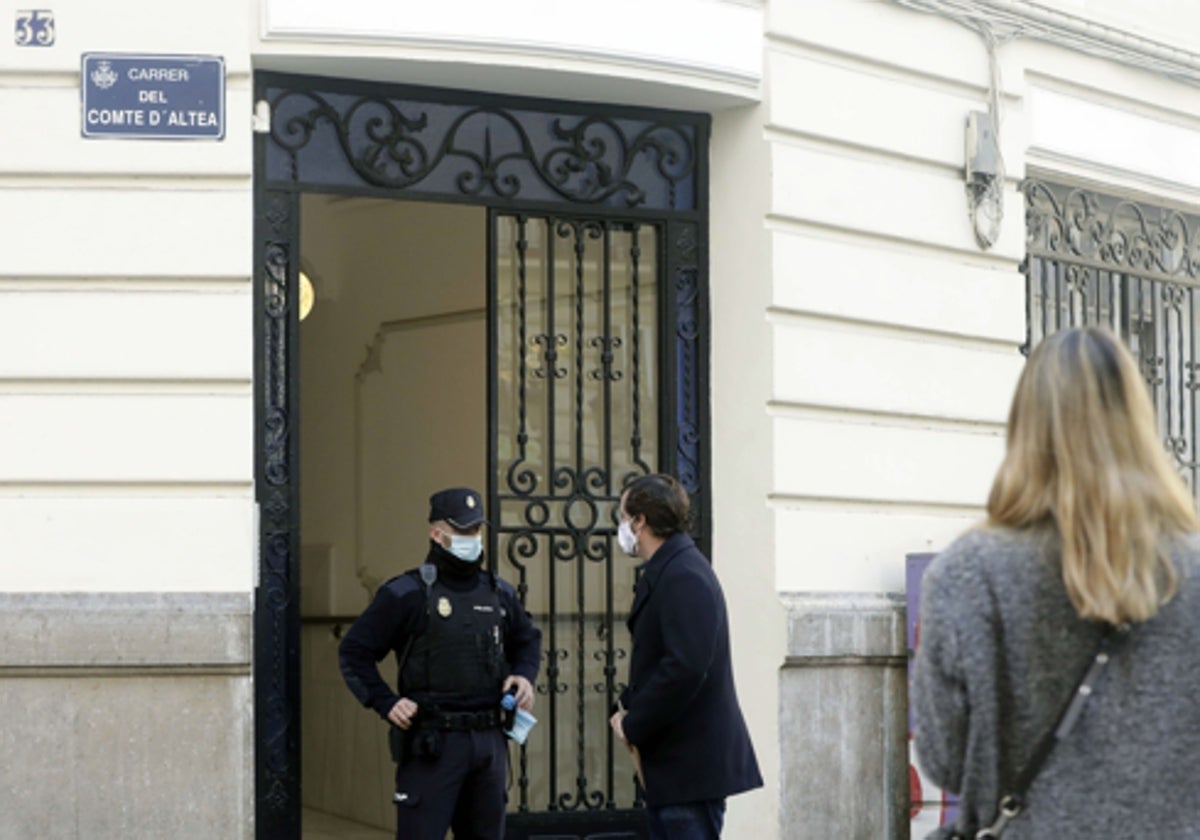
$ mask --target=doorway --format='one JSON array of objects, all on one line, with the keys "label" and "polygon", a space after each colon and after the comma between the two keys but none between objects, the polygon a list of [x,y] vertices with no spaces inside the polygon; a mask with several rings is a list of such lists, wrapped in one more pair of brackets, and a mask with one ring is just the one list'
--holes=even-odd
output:
[{"label": "doorway", "polygon": [[[607,708],[624,674],[624,614],[632,595],[633,568],[615,553],[615,499],[628,477],[656,469],[675,473],[692,496],[700,544],[708,540],[706,193],[707,118],[702,115],[506,98],[303,77],[258,75],[255,98],[271,122],[256,142],[256,432],[261,555],[255,614],[256,822],[259,837],[301,837],[301,805],[385,828],[391,824],[390,777],[381,721],[355,704],[336,673],[336,638],[381,581],[415,564],[422,550],[427,495],[435,485],[465,483],[488,489],[490,563],[519,590],[544,632],[544,663],[538,686],[541,719],[529,746],[514,754],[509,835],[639,837],[638,794],[606,731]],[[302,271],[316,303],[301,324]],[[438,409],[462,406],[449,420]]]},{"label": "doorway", "polygon": [[[394,834],[395,814],[391,801],[392,764],[386,748],[386,726],[351,697],[337,668],[337,645],[343,632],[388,578],[421,564],[426,553],[428,493],[443,486],[487,486],[486,211],[479,207],[307,193],[300,198],[301,267],[312,298],[299,327],[300,457],[306,471],[300,489],[301,709],[302,806],[324,825],[332,818]],[[386,679],[395,679],[391,659],[379,664]],[[313,836],[306,820],[303,837]]]}]

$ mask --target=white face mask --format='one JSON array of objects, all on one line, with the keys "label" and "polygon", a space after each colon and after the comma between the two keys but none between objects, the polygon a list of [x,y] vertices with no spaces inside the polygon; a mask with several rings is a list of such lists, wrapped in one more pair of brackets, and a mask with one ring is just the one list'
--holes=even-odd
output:
[{"label": "white face mask", "polygon": [[617,535],[618,542],[623,551],[632,556],[637,556],[637,537],[632,530],[630,521],[626,520],[622,520],[619,524]]},{"label": "white face mask", "polygon": [[475,562],[480,558],[482,551],[482,536],[443,534],[450,539],[450,544],[446,549],[452,554],[461,560],[468,562]]}]

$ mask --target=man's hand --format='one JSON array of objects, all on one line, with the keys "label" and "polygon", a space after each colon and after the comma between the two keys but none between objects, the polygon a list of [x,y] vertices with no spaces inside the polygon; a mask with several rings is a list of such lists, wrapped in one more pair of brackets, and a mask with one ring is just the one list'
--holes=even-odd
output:
[{"label": "man's hand", "polygon": [[623,720],[628,711],[622,707],[610,717],[610,726],[617,737],[627,748],[633,759],[637,781],[644,789],[645,783],[639,749],[627,740],[623,727]]},{"label": "man's hand", "polygon": [[627,713],[623,708],[613,714],[610,719],[610,726],[620,741],[628,747],[630,746],[625,736],[623,729],[623,718]]},{"label": "man's hand", "polygon": [[518,707],[526,711],[531,711],[534,701],[534,689],[528,679],[518,675],[510,675],[505,681],[503,685],[502,692],[507,693],[510,688],[515,685],[517,689],[515,696]]},{"label": "man's hand", "polygon": [[392,708],[388,714],[388,720],[397,725],[400,729],[405,730],[410,728],[419,708],[416,703],[407,698],[401,698]]}]

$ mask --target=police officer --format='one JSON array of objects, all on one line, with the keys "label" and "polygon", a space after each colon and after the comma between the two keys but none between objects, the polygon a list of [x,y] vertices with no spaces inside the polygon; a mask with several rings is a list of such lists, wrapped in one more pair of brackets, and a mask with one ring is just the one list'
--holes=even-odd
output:
[{"label": "police officer", "polygon": [[[456,840],[501,840],[504,830],[507,748],[502,729],[502,695],[513,692],[519,708],[532,708],[542,638],[510,585],[482,568],[482,529],[485,521],[481,496],[469,488],[456,487],[434,493],[430,500],[430,547],[424,564],[384,583],[366,610],[348,630],[339,647],[339,663],[345,681],[356,698],[392,724],[389,735],[396,766],[397,840],[442,840],[450,827]],[[377,663],[393,651],[398,661],[398,690],[394,692],[380,675]]]}]

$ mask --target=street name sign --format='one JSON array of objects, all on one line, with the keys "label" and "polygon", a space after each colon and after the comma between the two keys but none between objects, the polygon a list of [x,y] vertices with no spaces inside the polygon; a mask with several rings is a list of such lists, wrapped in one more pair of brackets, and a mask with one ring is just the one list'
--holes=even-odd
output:
[{"label": "street name sign", "polygon": [[85,53],[82,58],[82,134],[86,138],[223,139],[225,131],[224,63],[222,57]]}]

